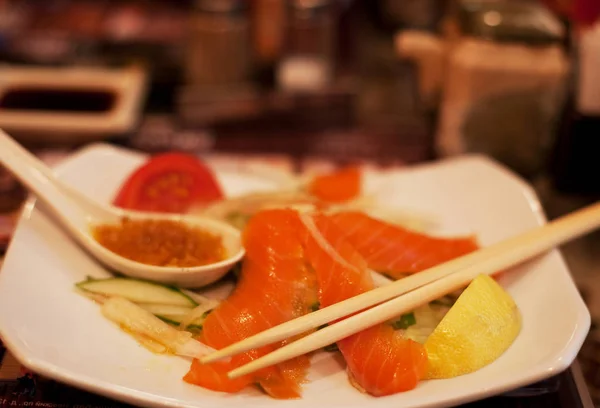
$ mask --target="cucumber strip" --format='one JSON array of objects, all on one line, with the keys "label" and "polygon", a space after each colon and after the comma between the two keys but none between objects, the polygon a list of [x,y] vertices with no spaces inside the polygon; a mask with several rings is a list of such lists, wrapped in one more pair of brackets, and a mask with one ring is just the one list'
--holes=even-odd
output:
[{"label": "cucumber strip", "polygon": [[[182,317],[179,315],[155,315],[160,319],[165,322],[178,328],[181,329]],[[202,330],[202,326],[206,316],[199,318],[191,324],[188,325],[185,330],[193,332],[197,332]]]},{"label": "cucumber strip", "polygon": [[162,320],[166,322],[174,325],[179,326],[183,318],[183,316],[179,315],[170,315],[166,314],[164,315],[155,315],[158,317]]},{"label": "cucumber strip", "polygon": [[193,299],[177,288],[147,281],[128,278],[106,278],[108,279],[88,280],[75,284],[79,289],[108,297],[119,296],[136,303],[157,304],[163,305],[180,306],[192,308],[198,305]]},{"label": "cucumber strip", "polygon": [[195,309],[191,307],[178,306],[157,304],[147,303],[138,303],[139,306],[146,310],[155,315],[166,316],[178,316],[182,319],[189,314]]},{"label": "cucumber strip", "polygon": [[103,304],[108,298],[108,297],[103,295],[91,292],[78,288],[80,287],[75,287],[75,292],[99,304]]},{"label": "cucumber strip", "polygon": [[195,317],[189,313],[187,315],[173,314],[157,314],[157,316],[169,323],[175,324],[182,327],[183,330],[188,326],[197,326],[202,327],[202,324],[213,308],[204,311],[200,310],[196,317]]},{"label": "cucumber strip", "polygon": [[[182,322],[186,316],[178,315],[158,315],[161,319],[166,320],[170,320],[168,321],[172,323],[178,325],[182,323]],[[190,325],[201,325],[206,318],[208,314],[208,312],[203,315],[204,316],[199,317],[193,321]]]}]

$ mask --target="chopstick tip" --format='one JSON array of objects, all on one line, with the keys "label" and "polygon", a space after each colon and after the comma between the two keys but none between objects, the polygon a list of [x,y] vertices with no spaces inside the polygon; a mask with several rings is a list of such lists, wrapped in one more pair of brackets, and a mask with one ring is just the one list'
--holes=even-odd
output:
[{"label": "chopstick tip", "polygon": [[244,369],[243,368],[245,367],[240,367],[230,371],[227,373],[227,377],[230,379],[235,379],[242,376],[246,374]]},{"label": "chopstick tip", "polygon": [[220,354],[223,354],[218,351],[216,351],[209,354],[205,355],[200,358],[199,359],[202,364],[204,364],[211,363],[224,358],[224,357],[227,357]]}]

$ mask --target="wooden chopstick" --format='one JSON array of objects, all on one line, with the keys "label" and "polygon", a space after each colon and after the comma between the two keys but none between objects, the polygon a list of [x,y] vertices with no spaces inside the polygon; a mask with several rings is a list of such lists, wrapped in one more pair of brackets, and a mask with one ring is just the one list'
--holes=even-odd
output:
[{"label": "wooden chopstick", "polygon": [[[403,296],[390,300],[389,295],[392,287],[398,292],[406,289],[406,285],[401,285],[407,278],[336,304],[255,335],[237,344],[245,343],[241,349],[246,350],[274,342],[273,338],[282,339],[306,331],[307,327],[315,327],[310,315],[327,316],[328,320],[321,317],[317,320],[320,324],[346,316],[356,311],[377,303],[381,304],[306,336],[275,351],[229,372],[229,378],[236,378],[326,346],[360,331],[409,311],[464,286],[480,274],[491,274],[516,265],[543,253],[552,248],[600,227],[600,202],[562,217],[552,222],[455,260],[412,276],[425,275],[433,279],[428,285],[423,284]],[[374,302],[369,305],[363,304],[357,308],[356,299],[362,298]],[[381,293],[385,295],[376,302],[366,294]],[[236,353],[222,353],[221,358]],[[270,332],[277,335],[264,336]],[[239,348],[229,346],[229,350]],[[289,329],[280,330],[284,326]]]},{"label": "wooden chopstick", "polygon": [[[505,251],[513,246],[513,241],[522,240],[521,236],[517,236],[466,255],[453,260],[370,291],[274,327],[238,342],[205,356],[200,361],[204,363],[211,362],[272,343],[280,341],[311,330],[333,321],[368,308],[399,296],[475,264],[483,262],[498,252]],[[535,236],[544,234],[553,225],[560,222],[558,220],[552,223],[535,229],[526,233]],[[574,213],[566,217],[575,217]],[[585,214],[594,209],[587,209]],[[561,218],[560,225],[564,222]]]}]

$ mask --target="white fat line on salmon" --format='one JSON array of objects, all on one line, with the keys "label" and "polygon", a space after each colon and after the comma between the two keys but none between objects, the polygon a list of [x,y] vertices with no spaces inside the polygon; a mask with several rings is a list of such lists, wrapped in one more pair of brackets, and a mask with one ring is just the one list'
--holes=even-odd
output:
[{"label": "white fat line on salmon", "polygon": [[[250,309],[253,313],[253,317],[259,318],[264,322],[266,327],[272,326],[272,321],[263,314],[268,310],[270,314],[274,309],[282,316],[284,320],[293,318],[289,312],[284,310],[272,297],[272,296],[269,292],[265,291],[261,287],[257,287],[255,293],[258,299],[259,298],[263,300],[259,303],[261,307],[254,308]],[[237,315],[248,314],[249,313],[242,308],[235,308],[234,311]],[[224,327],[222,321],[222,319],[219,319],[219,323]],[[228,304],[230,308],[234,305]]]},{"label": "white fat line on salmon", "polygon": [[[435,256],[434,252],[430,252],[424,251],[428,255],[423,258],[420,258],[411,263],[410,266],[413,269],[419,269],[417,265],[425,263],[425,261]],[[390,269],[394,269],[396,264],[402,260],[407,252],[410,252],[406,249],[400,253],[398,257],[394,258],[394,260],[389,264]],[[418,252],[420,248],[425,246],[427,242],[421,241],[420,245],[416,245],[410,248],[411,252]],[[404,237],[403,240],[407,240]]]},{"label": "white fat line on salmon", "polygon": [[[233,331],[219,314],[220,313],[214,313],[212,318],[217,320],[217,324],[218,323],[220,327],[222,327],[227,334],[233,333]],[[206,330],[203,330],[203,336],[205,341],[209,343],[214,343]],[[224,302],[218,307],[222,309],[226,307],[232,307],[226,302]]]},{"label": "white fat line on salmon", "polygon": [[369,269],[368,270],[370,273],[374,283],[377,287],[384,286],[394,282],[394,280],[387,277],[373,270]]},{"label": "white fat line on salmon", "polygon": [[[365,358],[363,367],[369,367],[370,362],[374,355],[376,348],[377,347],[371,347],[368,352],[367,356]],[[364,340],[363,337],[368,335],[367,331],[363,331],[353,335],[358,337],[354,343],[355,343],[355,347],[356,347],[362,344]],[[369,373],[365,370],[361,375],[362,379],[361,383],[365,381],[366,381],[365,375]],[[348,355],[351,355],[355,352],[353,351]],[[363,389],[359,384],[359,389]]]},{"label": "white fat line on salmon", "polygon": [[[404,246],[402,244],[410,237],[404,235],[399,241],[391,240],[384,246],[373,253],[369,257],[370,259],[374,259],[385,254],[385,252],[392,250],[397,251],[398,248],[402,248]],[[425,241],[420,243],[422,244],[410,247],[411,246],[405,245],[404,250],[400,251],[396,257],[390,262],[388,266],[390,269],[394,269],[396,263],[400,262],[405,259],[406,255],[409,251],[407,248],[410,248],[411,252],[416,252],[425,245]],[[411,268],[417,269],[418,265],[423,263],[435,255],[433,253],[429,253],[429,255],[424,258],[420,258],[410,264]]]},{"label": "white fat line on salmon", "polygon": [[[219,313],[215,313],[213,318],[217,320],[218,325],[228,334],[235,338],[235,327],[231,327],[229,323],[234,324],[234,320],[226,321],[221,317]],[[258,292],[267,302],[269,308],[274,308],[283,315],[285,315],[282,311],[281,307],[271,300],[269,296],[266,292]],[[254,317],[260,318],[267,326],[271,326],[271,321],[266,317],[265,317],[261,308],[257,308],[252,310],[255,312]],[[228,306],[233,312],[233,314],[243,315],[245,313],[243,308],[236,308],[228,302],[224,302],[219,306],[223,308]],[[211,344],[213,339],[207,336],[207,331],[204,331],[205,340]],[[225,361],[230,361],[232,357],[230,357]]]},{"label": "white fat line on salmon", "polygon": [[[403,248],[403,243],[410,237],[404,236],[398,241],[394,240],[390,240],[375,252],[369,255],[369,259],[376,259],[389,251],[397,251],[401,248]],[[400,251],[396,257],[389,263],[388,267],[393,269],[396,264],[406,258],[406,254],[409,252],[408,247],[412,253],[416,251],[426,243],[423,242],[412,247],[408,246],[404,246],[404,250]],[[394,228],[395,226],[383,221],[384,225],[379,230],[374,233],[369,235],[367,239],[360,243],[356,248],[359,249],[367,246],[385,231],[389,228]],[[418,269],[418,265],[425,263],[429,259],[435,255],[430,253],[427,257],[418,259],[411,263],[411,267]],[[366,219],[355,224],[347,235],[348,236],[358,231],[366,223]]]},{"label": "white fat line on salmon", "polygon": [[363,224],[366,222],[364,221],[356,223],[355,224],[352,228],[347,231],[341,231],[344,233],[344,237],[346,238],[354,233],[361,228],[361,224]]},{"label": "white fat line on salmon", "polygon": [[[257,286],[255,289],[255,295],[262,300],[260,303],[261,307],[253,309],[257,316],[261,318],[268,328],[273,325],[272,321],[263,314],[269,311],[269,316],[275,309],[279,314],[284,322],[295,317],[292,311],[284,309],[282,305],[274,299],[275,294],[270,293],[270,291],[266,291],[257,281]],[[291,286],[296,286],[296,282],[289,282],[288,280],[282,279],[276,274],[269,274],[269,280],[282,284],[287,285],[291,283]]]},{"label": "white fat line on salmon", "polygon": [[[380,229],[374,233],[373,233],[366,239],[360,243],[360,247],[364,247],[369,245],[370,243],[374,241],[388,229],[392,228],[392,226],[387,224],[388,223],[382,223],[382,225]],[[366,219],[361,222],[364,224],[368,221]]]},{"label": "white fat line on salmon", "polygon": [[[329,243],[318,230],[312,218],[309,214],[298,214],[301,221],[307,228],[311,234],[317,241],[321,247],[331,254],[334,259],[339,263],[358,272],[360,272],[356,267],[348,263]],[[368,268],[373,281],[376,286],[383,286],[391,283],[395,280],[390,279],[379,273]]]},{"label": "white fat line on salmon", "polygon": [[300,221],[303,223],[312,236],[317,242],[321,248],[325,250],[336,262],[348,269],[353,270],[360,273],[359,269],[345,260],[329,243],[317,228],[311,216],[304,214],[299,214]]},{"label": "white fat line on salmon", "polygon": [[[374,252],[369,255],[369,259],[378,259],[376,258],[383,255],[389,251],[397,251],[400,246],[402,245],[398,245],[398,242],[391,239],[383,245]],[[403,250],[399,255],[393,262],[397,262],[397,259],[403,259],[407,250]],[[406,238],[402,238],[403,242]]]}]

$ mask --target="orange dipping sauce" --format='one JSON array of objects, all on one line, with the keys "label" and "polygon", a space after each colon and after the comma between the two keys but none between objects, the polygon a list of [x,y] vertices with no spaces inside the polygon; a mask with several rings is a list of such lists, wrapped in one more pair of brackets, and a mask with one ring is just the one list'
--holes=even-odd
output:
[{"label": "orange dipping sauce", "polygon": [[221,237],[199,228],[193,228],[179,222],[166,220],[137,220],[123,219],[121,224],[99,225],[92,228],[93,237],[104,247],[119,255],[128,259],[149,265],[175,267],[196,267],[221,261],[226,258],[226,251],[222,243]]}]

